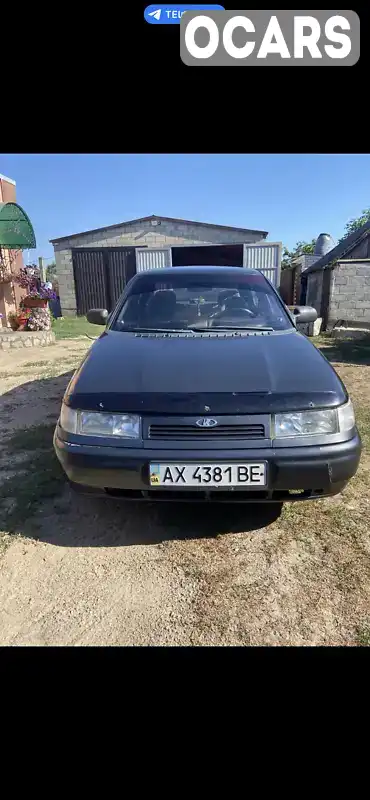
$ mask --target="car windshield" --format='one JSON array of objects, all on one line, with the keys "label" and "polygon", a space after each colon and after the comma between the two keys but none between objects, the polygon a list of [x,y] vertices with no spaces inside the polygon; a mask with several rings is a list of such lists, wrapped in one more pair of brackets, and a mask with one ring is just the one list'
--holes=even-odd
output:
[{"label": "car windshield", "polygon": [[202,330],[212,328],[223,329],[255,329],[286,330],[292,327],[292,323],[268,281],[259,273],[245,273],[242,269],[235,275],[225,274],[220,268],[220,274],[176,274],[175,267],[173,277],[164,276],[162,281],[156,276],[144,275],[134,282],[130,291],[113,323],[113,329],[123,331]]}]

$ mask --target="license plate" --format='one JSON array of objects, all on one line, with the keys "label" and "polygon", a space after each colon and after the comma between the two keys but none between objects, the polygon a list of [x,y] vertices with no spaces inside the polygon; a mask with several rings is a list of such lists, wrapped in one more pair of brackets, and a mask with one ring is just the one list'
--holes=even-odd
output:
[{"label": "license plate", "polygon": [[266,486],[266,463],[251,463],[241,464],[166,464],[150,463],[149,468],[150,483],[151,487],[171,487],[182,488],[191,487],[214,488],[243,487],[250,486],[261,487]]}]

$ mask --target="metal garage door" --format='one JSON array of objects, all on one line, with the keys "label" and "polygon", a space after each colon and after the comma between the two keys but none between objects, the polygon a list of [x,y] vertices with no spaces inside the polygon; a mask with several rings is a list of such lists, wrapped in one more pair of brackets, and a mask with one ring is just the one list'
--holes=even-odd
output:
[{"label": "metal garage door", "polygon": [[244,244],[243,263],[244,267],[260,270],[271,282],[278,289],[280,282],[280,278],[282,251],[282,242],[273,243],[267,242],[266,243]]},{"label": "metal garage door", "polygon": [[138,273],[149,270],[154,269],[164,268],[172,265],[171,248],[147,248],[143,249],[137,248],[136,253],[136,272]]},{"label": "metal garage door", "polygon": [[77,310],[77,314],[84,315],[91,308],[105,308],[112,311],[126,284],[135,273],[135,248],[77,248],[72,251]]}]

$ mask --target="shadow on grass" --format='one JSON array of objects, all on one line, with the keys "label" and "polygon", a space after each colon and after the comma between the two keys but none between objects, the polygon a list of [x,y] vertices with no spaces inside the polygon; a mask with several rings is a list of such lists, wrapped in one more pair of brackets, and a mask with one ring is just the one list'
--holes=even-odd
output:
[{"label": "shadow on grass", "polygon": [[[3,531],[63,546],[89,547],[160,543],[172,539],[205,538],[232,532],[256,531],[272,523],[280,516],[282,504],[260,505],[242,505],[120,502],[76,495],[70,488],[53,450],[52,440],[63,394],[73,371],[60,376],[32,381],[14,388],[1,397],[0,410],[4,418],[2,468],[9,473],[0,488],[0,524]],[[34,405],[40,413],[35,423],[30,425],[30,409]]]},{"label": "shadow on grass", "polygon": [[318,342],[317,346],[329,361],[365,365],[370,364],[370,335],[360,339],[347,339],[341,340],[328,336],[322,339]]},{"label": "shadow on grass", "polygon": [[278,519],[281,513],[281,504],[248,506],[244,505],[189,504],[173,503],[122,502],[75,495],[70,488],[66,487],[65,492],[48,512],[48,516],[41,520],[37,530],[23,526],[22,534],[60,546],[73,547],[110,547],[158,544],[173,540],[206,539],[231,533],[254,532],[266,527]]}]

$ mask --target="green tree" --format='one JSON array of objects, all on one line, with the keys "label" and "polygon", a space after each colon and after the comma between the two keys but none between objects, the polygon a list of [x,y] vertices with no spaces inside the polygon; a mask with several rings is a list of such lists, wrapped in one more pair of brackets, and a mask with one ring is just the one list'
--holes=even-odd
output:
[{"label": "green tree", "polygon": [[343,241],[346,237],[353,233],[364,225],[370,221],[370,208],[364,209],[359,217],[351,219],[345,226],[345,232],[343,236],[339,240],[339,242]]},{"label": "green tree", "polygon": [[282,263],[282,270],[290,267],[294,259],[301,255],[306,254],[313,254],[315,246],[316,240],[312,238],[311,242],[298,241],[292,251],[289,251],[285,246],[283,250]]},{"label": "green tree", "polygon": [[55,279],[56,275],[56,264],[55,262],[51,262],[46,268],[46,281],[50,281],[51,282]]}]

